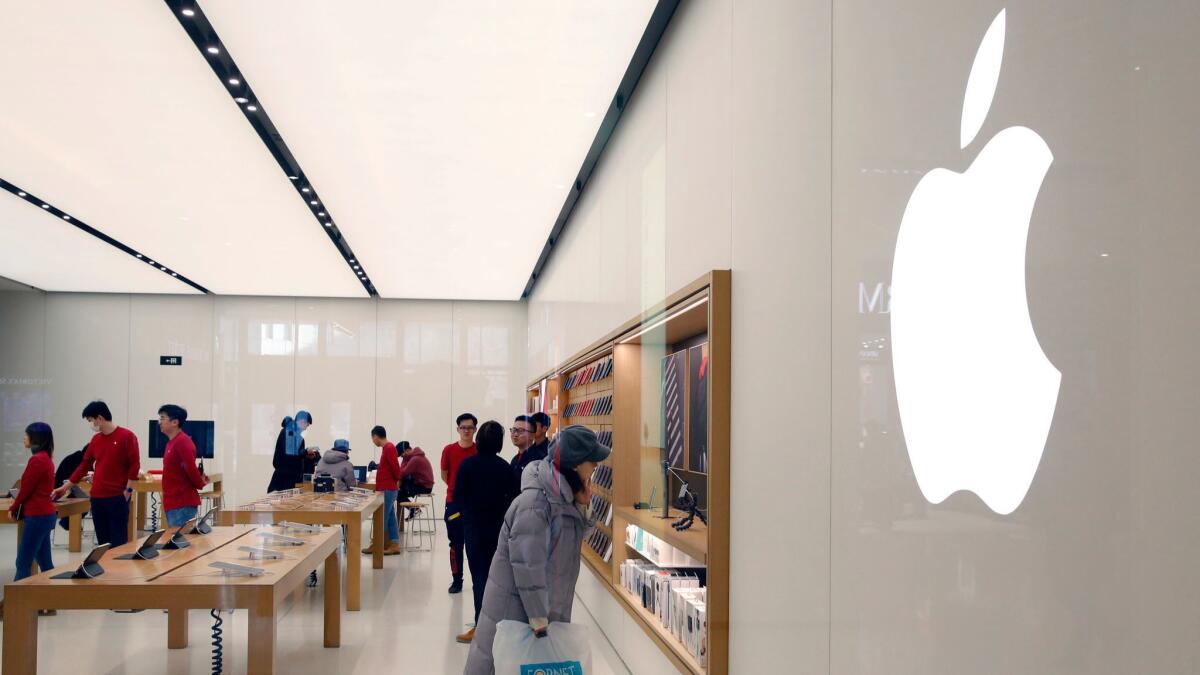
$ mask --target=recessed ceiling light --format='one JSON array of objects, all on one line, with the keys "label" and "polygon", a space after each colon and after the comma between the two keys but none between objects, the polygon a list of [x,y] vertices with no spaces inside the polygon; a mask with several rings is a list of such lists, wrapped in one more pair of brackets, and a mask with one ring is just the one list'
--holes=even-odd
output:
[{"label": "recessed ceiling light", "polygon": [[326,223],[323,223],[325,227],[331,227],[332,225],[332,223],[328,222],[324,222]]},{"label": "recessed ceiling light", "polygon": [[41,208],[45,209],[49,209],[50,208],[48,204],[43,204],[42,203]]},{"label": "recessed ceiling light", "polygon": [[312,205],[317,205],[319,201],[315,200],[311,200],[310,203]]},{"label": "recessed ceiling light", "polygon": [[18,192],[18,196],[23,197],[27,196],[27,193],[23,192]]},{"label": "recessed ceiling light", "polygon": [[350,259],[349,262],[352,263],[356,263],[356,260],[354,259]]},{"label": "recessed ceiling light", "polygon": [[149,260],[147,261],[151,266],[155,265],[154,261],[153,260]]},{"label": "recessed ceiling light", "polygon": [[325,212],[318,212],[318,214],[316,214],[320,217],[324,217],[326,215]]},{"label": "recessed ceiling light", "polygon": [[171,275],[171,276],[176,277],[178,276],[177,273],[172,272]]},{"label": "recessed ceiling light", "polygon": [[72,219],[71,218],[69,215],[65,215],[65,214],[61,217],[63,217],[63,219],[68,221]]},{"label": "recessed ceiling light", "polygon": [[289,179],[292,180],[298,180],[298,176],[289,176]]},{"label": "recessed ceiling light", "polygon": [[214,55],[219,53],[220,51],[218,47],[214,46],[209,46],[206,50],[209,54],[213,54]]},{"label": "recessed ceiling light", "polygon": [[237,78],[229,78],[228,81],[229,84],[235,86],[240,85],[240,80]]},{"label": "recessed ceiling light", "polygon": [[306,193],[310,192],[310,188],[306,187],[304,187],[300,190],[305,193]]},{"label": "recessed ceiling light", "polygon": [[234,101],[240,104],[244,104],[248,102],[248,99],[243,97],[236,97]]},{"label": "recessed ceiling light", "polygon": [[257,107],[253,105],[247,105],[247,110],[252,112],[257,111]]},{"label": "recessed ceiling light", "polygon": [[142,259],[143,258],[142,254],[136,254],[136,256],[138,259]]},{"label": "recessed ceiling light", "polygon": [[180,11],[184,16],[193,17],[195,13],[194,9],[189,8],[185,8]]}]

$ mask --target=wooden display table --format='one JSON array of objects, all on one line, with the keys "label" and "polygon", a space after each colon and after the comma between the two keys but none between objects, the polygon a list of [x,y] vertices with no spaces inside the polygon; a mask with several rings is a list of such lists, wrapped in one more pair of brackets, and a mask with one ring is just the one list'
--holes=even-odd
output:
[{"label": "wooden display table", "polygon": [[[352,507],[339,506],[331,503],[341,498],[349,499],[346,493],[304,493],[297,491],[289,496],[273,494],[231,509],[223,509],[217,513],[218,522],[224,525],[239,523],[273,523],[283,521],[321,525],[346,525],[347,567],[347,611],[360,611],[361,562],[360,547],[363,522],[371,518],[375,531],[383,531],[383,494],[373,494]],[[373,569],[383,569],[383,537],[375,537],[372,549]]]},{"label": "wooden display table", "polygon": [[[77,552],[81,551],[82,528],[81,518],[90,508],[90,501],[86,498],[65,498],[55,503],[57,508],[57,517],[68,519],[69,530],[68,551]],[[2,498],[0,502],[0,525],[17,524],[17,536],[18,544],[23,531],[23,522],[12,520],[7,511],[12,503],[12,498]],[[37,567],[35,562],[33,568],[36,572]]]},{"label": "wooden display table", "polygon": [[[159,493],[159,527],[166,529],[165,510],[161,497],[162,489],[161,475],[146,475],[133,482],[134,493],[131,499],[127,529],[128,540],[133,541],[138,531],[146,531],[146,523],[151,493]],[[223,498],[222,473],[207,474],[211,482],[200,494],[200,498]],[[90,478],[85,477],[78,486],[83,490],[90,493],[91,485]]]},{"label": "wooden display table", "polygon": [[[38,609],[168,609],[168,648],[180,649],[188,646],[187,625],[189,609],[248,609],[248,674],[275,673],[277,609],[294,590],[304,586],[309,571],[324,561],[324,646],[340,646],[340,534],[336,528],[326,528],[315,534],[286,533],[304,540],[303,546],[268,546],[286,554],[283,560],[250,560],[248,554],[237,549],[241,545],[260,546],[256,531],[283,532],[275,527],[241,526],[215,528],[209,535],[189,535],[189,548],[162,552],[154,560],[116,560],[118,554],[133,553],[139,541],[110,550],[101,561],[106,573],[96,579],[52,579],[49,572],[5,585],[3,675],[34,675],[37,671]],[[217,560],[267,569],[267,573],[257,577],[227,577],[208,565]],[[54,573],[70,570],[61,566]]]}]

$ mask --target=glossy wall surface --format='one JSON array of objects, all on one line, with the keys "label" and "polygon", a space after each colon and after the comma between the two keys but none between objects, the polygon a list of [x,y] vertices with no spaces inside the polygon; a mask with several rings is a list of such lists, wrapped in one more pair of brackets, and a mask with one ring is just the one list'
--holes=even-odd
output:
[{"label": "glossy wall surface", "polygon": [[[23,427],[34,420],[48,420],[55,432],[58,458],[83,446],[91,435],[79,413],[93,397],[108,401],[116,422],[135,431],[143,448],[143,467],[159,468],[162,461],[146,459],[147,427],[161,403],[183,404],[192,418],[215,420],[215,459],[205,463],[208,471],[222,471],[233,501],[264,493],[271,476],[271,460],[282,417],[307,408],[315,423],[305,434],[307,444],[328,449],[336,437],[350,440],[352,462],[365,465],[379,456],[369,437],[373,424],[385,425],[393,442],[405,439],[423,448],[435,464],[444,445],[457,439],[453,420],[461,411],[504,422],[522,412],[526,312],[523,303],[201,297],[43,293],[6,286],[0,293],[0,321],[5,328],[0,350],[0,484],[9,485],[19,477],[28,454],[21,446]],[[159,366],[161,355],[183,356],[183,366]]]},{"label": "glossy wall surface", "polygon": [[[530,375],[596,339],[652,302],[715,266],[733,269],[731,672],[876,673],[1065,673],[1196,672],[1199,668],[1200,540],[1194,479],[1200,472],[1191,426],[1200,415],[1200,359],[1192,345],[1200,320],[1190,301],[1200,289],[1194,258],[1200,247],[1193,185],[1200,181],[1196,70],[1200,65],[1200,7],[1186,2],[810,2],[731,0],[681,6],[530,303]],[[956,461],[1031,423],[1021,387],[1001,382],[1031,354],[997,338],[1027,322],[1045,359],[1061,376],[1040,458],[1027,486],[1011,484],[1004,456],[970,460],[998,467],[977,489],[1021,492],[1012,513],[997,513],[974,493],[958,490],[935,505],[922,492],[906,440],[892,365],[893,258],[911,195],[938,168],[911,232],[934,219],[947,227],[917,258],[944,302],[922,339],[952,345],[955,362],[917,364],[958,378],[904,404],[910,410],[953,393]],[[999,76],[979,132],[962,147],[964,94],[980,42],[1002,8],[1006,16]],[[972,164],[1010,126],[1036,132],[1054,158],[1034,195],[1004,194],[1032,170],[1017,152],[998,170]],[[996,223],[991,216],[1021,199],[1033,201],[1026,238],[1023,221]],[[955,180],[972,198],[934,192]],[[991,174],[993,187],[948,174]],[[1014,294],[1028,303],[1027,316],[1003,303]],[[1001,385],[1011,403],[995,403]]]}]

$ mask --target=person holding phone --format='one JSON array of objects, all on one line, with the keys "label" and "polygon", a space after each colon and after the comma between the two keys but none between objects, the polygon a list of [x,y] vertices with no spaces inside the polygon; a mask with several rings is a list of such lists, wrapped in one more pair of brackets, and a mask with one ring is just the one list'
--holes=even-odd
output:
[{"label": "person holding phone", "polygon": [[82,416],[95,433],[88,445],[83,460],[68,479],[53,494],[53,499],[60,499],[90,471],[94,469],[90,494],[91,510],[98,543],[108,543],[115,547],[125,544],[128,540],[129,502],[133,495],[133,482],[138,478],[140,467],[140,454],[136,435],[130,430],[114,424],[109,407],[102,401],[93,401],[83,409]]},{"label": "person holding phone", "polygon": [[610,448],[598,442],[595,433],[583,426],[573,425],[564,429],[551,441],[549,457],[529,465],[522,475],[521,493],[512,503],[505,515],[488,575],[483,600],[464,675],[491,675],[495,672],[492,649],[498,621],[514,620],[527,623],[536,635],[545,636],[551,622],[570,622],[581,561],[581,546],[593,524],[587,514],[590,497],[590,478],[596,466],[610,455]]},{"label": "person holding phone", "polygon": [[211,481],[196,466],[196,446],[190,437],[180,428],[187,417],[187,410],[175,404],[165,404],[158,409],[160,431],[169,439],[164,452],[162,481],[164,510],[168,527],[178,527],[197,517],[200,502],[199,491]]}]

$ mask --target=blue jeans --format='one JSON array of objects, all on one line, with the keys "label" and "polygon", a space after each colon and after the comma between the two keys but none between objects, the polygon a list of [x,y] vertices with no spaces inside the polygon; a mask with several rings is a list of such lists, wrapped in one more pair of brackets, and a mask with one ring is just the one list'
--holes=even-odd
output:
[{"label": "blue jeans", "polygon": [[57,519],[56,514],[29,516],[23,519],[23,532],[19,542],[16,563],[15,582],[31,576],[31,566],[35,559],[42,572],[51,570],[54,566],[51,554],[51,534]]},{"label": "blue jeans", "polygon": [[384,490],[384,515],[386,536],[390,541],[399,542],[400,537],[396,505],[398,490]]},{"label": "blue jeans", "polygon": [[198,511],[198,507],[194,506],[187,506],[165,511],[166,523],[168,527],[177,527],[181,526],[190,520],[197,517]]}]

